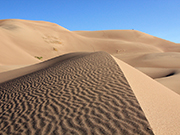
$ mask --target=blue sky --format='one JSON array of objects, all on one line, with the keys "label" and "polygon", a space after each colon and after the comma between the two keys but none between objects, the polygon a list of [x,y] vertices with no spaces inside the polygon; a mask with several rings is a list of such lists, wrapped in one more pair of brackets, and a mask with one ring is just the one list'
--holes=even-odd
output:
[{"label": "blue sky", "polygon": [[52,22],[56,23],[72,31],[77,30],[110,30],[117,29],[115,30],[128,29],[133,29],[141,31],[173,42],[180,43],[180,0],[0,0],[0,19],[19,19],[36,20],[40,20]]}]

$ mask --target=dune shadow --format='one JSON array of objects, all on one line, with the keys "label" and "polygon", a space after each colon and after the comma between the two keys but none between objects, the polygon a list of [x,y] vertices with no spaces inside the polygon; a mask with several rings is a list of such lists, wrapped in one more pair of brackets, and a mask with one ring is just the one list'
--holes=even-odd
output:
[{"label": "dune shadow", "polygon": [[170,73],[163,77],[169,77],[175,75],[175,72],[171,72],[173,73]]}]

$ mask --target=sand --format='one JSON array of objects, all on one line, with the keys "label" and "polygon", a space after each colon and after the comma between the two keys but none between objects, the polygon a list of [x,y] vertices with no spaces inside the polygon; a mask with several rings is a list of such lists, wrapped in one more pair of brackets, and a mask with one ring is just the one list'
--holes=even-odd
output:
[{"label": "sand", "polygon": [[179,102],[180,86],[180,45],[136,30],[113,30],[91,31],[71,31],[53,23],[41,21],[34,21],[14,19],[9,19],[5,20],[0,20],[0,64],[1,118],[1,133],[11,133],[54,134],[59,133],[76,134],[136,134],[155,134],[159,135],[180,134]]},{"label": "sand", "polygon": [[103,52],[93,53],[70,58],[61,62],[57,62],[46,68],[32,73],[1,84],[0,83],[1,103],[1,114],[0,112],[1,133],[14,134],[85,134],[149,134],[153,134],[150,126],[138,102],[123,73],[112,57],[108,54]]},{"label": "sand", "polygon": [[43,69],[52,65],[56,63],[57,62],[63,61],[70,58],[75,57],[73,58],[78,57],[78,54],[81,56],[88,53],[79,52],[79,53],[71,53],[62,55],[43,62],[27,66],[17,68],[17,69],[12,70],[8,70],[5,72],[0,73],[0,83],[6,82],[6,81],[14,79],[30,73],[32,73],[39,70]]},{"label": "sand", "polygon": [[180,105],[180,95],[179,95],[161,84],[152,79],[136,69],[119,60],[116,58],[114,58],[120,67],[128,81],[144,112],[150,124],[153,129],[153,132],[157,135],[176,135],[180,134],[180,126],[179,128],[180,122],[180,117],[179,113],[180,109],[179,103]]},{"label": "sand", "polygon": [[[103,51],[108,53],[125,62],[151,77],[155,74],[158,77],[152,77],[157,81],[180,95],[180,83],[177,82],[180,78],[179,74],[180,64],[179,66],[180,60],[180,48],[179,44],[174,43],[163,39],[158,38],[148,34],[135,30],[114,30],[92,31],[70,31],[56,24],[48,22],[38,21],[34,21],[14,19],[8,19],[4,20],[0,20],[0,38],[1,36],[0,45],[0,72],[3,72],[15,69],[34,64],[65,54],[75,52],[90,52]],[[161,68],[162,69],[168,68],[175,71],[173,75],[169,78],[167,78],[167,75],[172,73],[161,72]],[[42,59],[38,59],[38,57]]]}]

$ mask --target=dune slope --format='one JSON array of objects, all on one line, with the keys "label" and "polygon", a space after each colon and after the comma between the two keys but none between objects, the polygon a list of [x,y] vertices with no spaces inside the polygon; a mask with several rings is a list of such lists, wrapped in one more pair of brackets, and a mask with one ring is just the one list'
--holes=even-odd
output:
[{"label": "dune slope", "polygon": [[180,109],[179,103],[180,105],[180,96],[176,93],[157,82],[144,74],[116,58],[115,59],[116,61],[120,67],[124,74],[140,104],[152,128],[154,133],[157,135],[176,135],[180,134],[180,126],[179,128],[180,122],[180,117],[179,113]]},{"label": "dune slope", "polygon": [[0,83],[0,100],[1,104],[0,117],[1,133],[14,134],[88,134],[153,134],[150,126],[140,106],[123,73],[112,57],[106,53],[102,52],[84,55],[65,60],[52,65],[49,67],[27,75],[15,79],[4,83]]},{"label": "dune slope", "polygon": [[[92,31],[70,31],[56,24],[48,22],[40,21],[33,21],[14,19],[9,19],[5,20],[0,20],[0,72],[4,72],[10,70],[12,70],[41,62],[55,57],[61,55],[68,53],[77,52],[87,52],[104,51],[110,54],[136,68],[143,72],[164,85],[176,92],[180,94],[179,84],[178,82],[179,78],[180,60],[180,48],[179,44],[167,41],[147,34],[136,30],[114,30]],[[171,77],[167,78],[167,74],[171,74]],[[162,69],[167,71],[166,72],[162,72],[161,68]],[[172,75],[171,73],[172,69],[174,71]]]}]

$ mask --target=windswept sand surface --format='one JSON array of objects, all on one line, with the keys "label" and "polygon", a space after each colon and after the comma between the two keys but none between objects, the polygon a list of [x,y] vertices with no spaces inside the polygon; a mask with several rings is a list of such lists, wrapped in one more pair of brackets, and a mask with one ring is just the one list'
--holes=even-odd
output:
[{"label": "windswept sand surface", "polygon": [[180,122],[180,114],[179,116],[180,109],[180,105],[179,107],[180,101],[180,95],[179,95],[151,78],[147,76],[141,72],[125,63],[114,57],[114,58],[119,66],[123,72],[135,95],[141,106],[152,128],[154,133],[157,135],[179,135],[180,133],[180,126],[179,128]]},{"label": "windswept sand surface", "polygon": [[[5,72],[9,70],[13,70],[19,68],[29,65],[38,63],[67,53],[78,52],[90,52],[103,51],[108,53],[138,69],[147,75],[179,94],[180,94],[180,82],[179,84],[180,76],[180,45],[169,41],[158,38],[136,30],[113,30],[91,31],[70,31],[56,24],[48,22],[40,21],[33,21],[14,19],[8,19],[6,20],[0,20],[0,72]],[[42,58],[41,60],[37,59],[37,57]]]},{"label": "windswept sand surface", "polygon": [[79,55],[75,58],[72,57],[61,62],[54,64],[47,68],[18,78],[4,83],[0,84],[0,101],[1,105],[0,118],[0,128],[1,133],[14,134],[60,134],[103,134],[101,135],[110,134],[142,134],[153,134],[150,126],[138,102],[123,73],[112,57],[108,54],[103,52],[94,53],[83,55]]},{"label": "windswept sand surface", "polygon": [[180,82],[180,44],[171,42],[136,30],[113,30],[91,31],[70,31],[56,24],[42,21],[33,21],[14,19],[8,19],[6,20],[0,20],[0,99],[0,133],[15,134],[78,134],[139,134],[176,135],[180,135],[180,105]]}]

